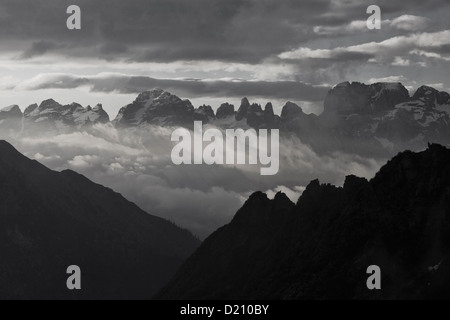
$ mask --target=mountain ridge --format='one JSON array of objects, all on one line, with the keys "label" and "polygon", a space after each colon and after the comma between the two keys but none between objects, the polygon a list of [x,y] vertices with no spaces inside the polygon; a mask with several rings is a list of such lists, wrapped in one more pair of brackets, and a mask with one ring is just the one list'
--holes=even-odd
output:
[{"label": "mountain ridge", "polygon": [[[192,256],[188,259],[168,285],[156,295],[156,299],[282,299],[426,299],[450,297],[450,207],[450,149],[432,143],[426,151],[415,153],[410,151],[402,152],[391,160],[370,180],[353,176],[348,176],[343,187],[336,187],[313,180],[295,205],[279,193],[272,201],[262,192],[254,193],[237,213],[232,222],[212,234]],[[368,290],[366,286],[367,275],[366,270],[371,264],[380,266],[382,273],[382,290]]]},{"label": "mountain ridge", "polygon": [[[425,85],[418,87],[412,96],[407,89],[400,83],[395,83],[381,82],[368,85],[358,82],[350,82],[346,81],[338,84],[329,90],[328,95],[323,102],[327,105],[327,99],[331,98],[334,91],[344,90],[350,88],[355,88],[359,87],[359,91],[366,91],[373,94],[375,91],[375,96],[371,96],[373,99],[376,95],[381,96],[384,92],[397,90],[401,92],[395,97],[386,98],[386,100],[394,100],[386,105],[390,108],[400,103],[407,102],[411,100],[418,100],[424,95],[424,91],[433,91],[433,96],[437,96],[437,102],[440,104],[450,103],[450,94]],[[234,106],[227,103],[223,103],[214,114],[214,117],[220,118],[232,115],[236,115],[238,121],[247,116],[248,108],[253,108],[255,112],[264,112],[259,104],[251,104],[247,97],[243,97],[239,110],[235,111]],[[159,88],[143,92],[138,95],[135,102],[141,102],[148,103],[150,99],[162,101],[166,99],[165,103],[177,103],[181,101],[186,103],[188,108],[193,107],[188,100],[182,100],[169,92]],[[69,105],[62,105],[50,98],[46,100],[42,101],[40,105],[34,104],[25,109],[24,114],[29,114],[36,106],[42,109],[54,108],[56,106],[65,108],[69,106],[81,107],[82,106],[75,102]],[[295,103],[288,101],[283,107],[279,116],[287,112],[284,108],[292,108]],[[192,110],[197,111],[201,109],[209,108],[213,109],[209,106],[204,105]],[[272,105],[269,101],[265,107],[269,107],[268,112],[273,111]],[[85,110],[90,111],[96,109],[89,106]],[[96,106],[103,110],[101,103]],[[325,107],[325,113],[331,107]],[[337,109],[341,106],[335,102]],[[121,115],[121,110],[115,119]],[[125,109],[131,105],[123,107]],[[229,108],[224,112],[224,108]],[[27,112],[27,108],[31,109]]]},{"label": "mountain ridge", "polygon": [[[34,160],[30,160],[5,141],[0,141],[0,254],[2,258],[0,265],[0,297],[4,299],[147,299],[162,286],[189,254],[199,245],[199,241],[188,232],[161,218],[151,216],[113,190],[94,183],[85,177],[70,170],[59,172],[53,171]],[[70,292],[66,287],[66,268],[75,264],[81,267],[83,290]]]}]

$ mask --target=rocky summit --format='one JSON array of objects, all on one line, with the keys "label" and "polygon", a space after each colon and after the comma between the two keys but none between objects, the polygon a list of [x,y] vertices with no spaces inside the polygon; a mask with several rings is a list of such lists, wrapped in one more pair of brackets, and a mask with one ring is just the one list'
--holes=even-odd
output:
[{"label": "rocky summit", "polygon": [[376,114],[393,109],[395,105],[409,100],[409,91],[400,83],[379,83],[368,85],[356,82],[353,83],[345,82],[338,85],[331,90],[325,99],[324,106],[324,116],[330,114],[347,116],[353,114]]}]

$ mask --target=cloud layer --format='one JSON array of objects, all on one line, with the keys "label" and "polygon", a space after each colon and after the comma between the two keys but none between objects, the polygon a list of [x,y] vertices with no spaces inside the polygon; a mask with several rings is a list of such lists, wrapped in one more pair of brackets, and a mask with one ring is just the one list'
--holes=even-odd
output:
[{"label": "cloud layer", "polygon": [[[328,88],[291,81],[247,81],[237,80],[233,81],[213,80],[187,79],[157,79],[149,77],[139,76],[130,76],[122,74],[102,74],[95,76],[81,76],[62,74],[43,74],[35,77],[18,85],[17,89],[26,90],[57,89],[74,89],[82,87],[88,87],[91,91],[107,93],[115,92],[124,93],[140,93],[151,88],[163,88],[166,90],[171,90],[194,97],[213,96],[236,97],[241,98],[246,96],[281,99],[287,99],[313,101],[323,101],[326,95]],[[17,87],[11,87],[12,90]]]},{"label": "cloud layer", "polygon": [[280,190],[286,192],[294,202],[307,184],[312,180],[318,178],[322,181],[341,185],[348,174],[372,177],[383,161],[341,154],[320,156],[296,138],[282,138],[280,148],[280,171],[276,176],[266,177],[260,175],[260,166],[209,166],[205,165],[175,166],[169,157],[174,144],[170,142],[171,128],[150,127],[141,129],[118,130],[109,125],[96,125],[92,130],[62,134],[35,134],[27,136],[3,137],[8,139],[22,152],[55,170],[71,169],[85,175],[96,182],[112,188],[139,205],[148,212],[170,220],[204,238],[216,229],[229,222],[236,212],[251,193],[261,190],[266,191],[271,195]]}]

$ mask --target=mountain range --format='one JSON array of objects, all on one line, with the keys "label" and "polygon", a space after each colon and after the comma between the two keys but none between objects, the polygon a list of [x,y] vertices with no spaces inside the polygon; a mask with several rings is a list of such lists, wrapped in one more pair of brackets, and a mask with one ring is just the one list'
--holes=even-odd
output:
[{"label": "mountain range", "polygon": [[[324,111],[319,115],[304,113],[301,107],[289,101],[283,108],[280,116],[275,114],[271,102],[263,108],[258,104],[251,104],[247,98],[242,99],[239,109],[228,103],[222,104],[215,113],[211,106],[204,105],[195,109],[189,100],[184,100],[164,90],[157,89],[139,94],[135,101],[121,109],[115,119],[110,123],[119,128],[139,127],[148,125],[159,126],[177,126],[192,127],[194,121],[200,121],[225,129],[229,128],[280,129],[283,135],[295,135],[319,153],[329,153],[340,151],[375,157],[390,157],[405,149],[419,150],[425,148],[428,142],[450,145],[450,95],[427,86],[422,86],[411,96],[406,88],[400,83],[378,83],[370,85],[354,82],[344,82],[332,88],[324,99]],[[109,116],[100,105],[83,108],[80,104],[62,105],[51,99],[28,107],[23,114],[17,106],[8,107],[0,111],[0,129],[23,131],[37,127],[43,130],[76,130],[85,129],[94,124],[110,122]]]},{"label": "mountain range", "polygon": [[[450,150],[440,145],[431,144],[426,151],[415,153],[410,151],[402,152],[386,164],[371,181],[353,176],[348,176],[343,187],[322,184],[317,180],[311,182],[295,205],[284,194],[279,192],[272,201],[265,193],[258,192],[252,195],[230,223],[213,233],[186,262],[169,284],[157,295],[156,299],[282,299],[450,299]],[[381,290],[369,290],[366,285],[368,266],[378,265],[381,270]],[[374,112],[370,106],[366,112]]]},{"label": "mountain range", "polygon": [[[36,161],[28,159],[7,142],[0,140],[0,299],[148,299],[167,282],[184,260],[199,246],[200,242],[188,232],[163,219],[152,216],[110,189],[94,183],[81,175],[69,170],[58,172],[50,170]],[[66,288],[67,268],[75,264],[81,268],[82,290],[70,291]]]}]

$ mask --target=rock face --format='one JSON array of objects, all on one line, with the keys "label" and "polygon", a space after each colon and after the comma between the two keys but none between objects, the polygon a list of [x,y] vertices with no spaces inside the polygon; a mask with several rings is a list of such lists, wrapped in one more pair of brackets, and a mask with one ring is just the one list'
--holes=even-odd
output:
[{"label": "rock face", "polygon": [[375,132],[375,136],[392,142],[396,145],[406,148],[417,149],[421,148],[427,141],[431,141],[447,145],[449,144],[450,130],[450,103],[448,94],[428,87],[420,87],[410,101],[396,105],[393,110],[389,111],[380,118]]},{"label": "rock face", "polygon": [[257,104],[251,104],[247,98],[244,98],[241,103],[241,105],[235,117],[236,121],[240,121],[245,120],[248,126],[255,129],[271,129],[279,127],[279,117],[274,114],[273,107],[271,103],[267,104],[264,110],[262,109],[261,105]]},{"label": "rock face", "polygon": [[[191,234],[162,219],[150,215],[108,188],[103,187],[72,171],[54,172],[22,155],[6,142],[0,141],[0,299],[148,299],[170,278],[186,257],[192,253],[200,243]],[[82,273],[82,291],[69,291],[66,287],[67,276],[66,271],[70,265],[80,266]]]},{"label": "rock face", "polygon": [[102,104],[98,104],[93,108],[89,106],[84,109],[79,111],[79,112],[74,114],[74,121],[77,126],[86,126],[91,124],[100,123],[106,123],[110,122],[110,120],[109,116],[104,110]]},{"label": "rock face", "polygon": [[22,118],[23,114],[20,109],[19,106],[15,105],[11,105],[13,106],[6,107],[0,110],[0,121],[10,119],[18,119]]},{"label": "rock face", "polygon": [[110,121],[108,114],[103,109],[101,104],[93,108],[89,107],[85,108],[75,102],[69,105],[62,105],[52,99],[50,99],[42,102],[39,106],[36,104],[31,105],[24,111],[24,118],[26,126],[59,129],[69,129],[73,127],[80,128],[97,123],[106,123]]},{"label": "rock face", "polygon": [[[156,297],[160,299],[380,299],[450,299],[450,150],[438,145],[430,145],[427,151],[419,153],[405,152],[400,154],[383,167],[371,181],[350,175],[342,188],[321,184],[316,180],[309,185],[295,206],[285,195],[279,194],[271,201],[262,192],[252,195],[230,224],[220,229],[208,238],[191,258],[190,257],[170,283]],[[366,288],[367,268],[372,265],[378,265],[382,271],[382,290],[371,291]]]},{"label": "rock face", "polygon": [[305,116],[305,115],[302,109],[296,104],[291,102],[287,102],[285,106],[283,107],[281,115],[281,120],[285,122],[287,122],[295,119],[301,117]]},{"label": "rock face", "polygon": [[0,131],[19,131],[21,130],[22,122],[21,124],[23,115],[21,110],[20,110],[19,106],[15,105],[14,105],[7,107],[0,110]]},{"label": "rock face", "polygon": [[235,114],[235,109],[234,105],[228,104],[229,103],[224,103],[218,108],[216,116],[219,119],[223,119],[232,116],[234,117],[236,113]]},{"label": "rock face", "polygon": [[319,143],[315,138],[304,134],[304,140],[319,152],[326,150],[336,150],[368,156],[379,157],[386,157],[405,149],[420,150],[426,147],[428,142],[437,143],[450,146],[450,111],[449,94],[424,86],[418,89],[411,99],[406,89],[400,84],[380,83],[368,86],[363,84],[346,82],[338,85],[330,91],[325,101],[324,111],[317,119],[317,128],[318,136],[323,135]]},{"label": "rock face", "polygon": [[176,96],[159,88],[154,90],[145,92],[140,94],[134,102],[122,108],[114,121],[115,125],[119,127],[131,127],[149,124],[165,126],[192,126],[194,119],[194,108],[188,100],[182,100]]},{"label": "rock face", "polygon": [[409,100],[409,91],[400,83],[379,83],[368,85],[357,83],[352,83],[346,82],[338,85],[330,91],[325,100],[324,105],[324,114],[340,115],[345,116],[353,114],[376,114],[393,109],[395,105]]},{"label": "rock face", "polygon": [[211,106],[208,106],[204,105],[202,106],[201,106],[197,109],[195,109],[194,114],[194,120],[197,121],[201,121],[204,123],[208,123],[212,121],[216,118],[214,111]]},{"label": "rock face", "polygon": [[438,105],[449,105],[450,103],[450,94],[449,94],[445,92],[440,92],[437,90],[431,87],[427,86],[421,86],[416,92],[413,96],[412,99],[416,101],[419,100],[429,105],[437,104]]}]

